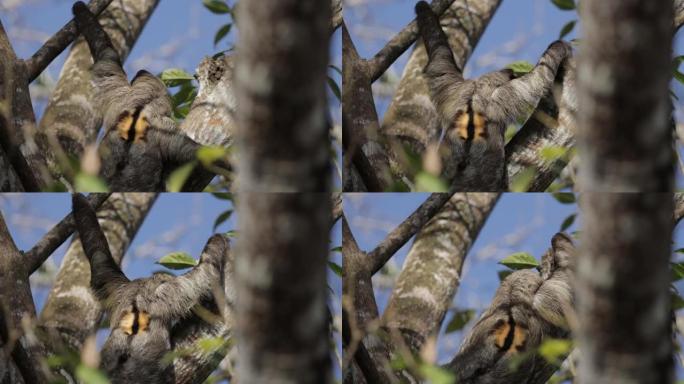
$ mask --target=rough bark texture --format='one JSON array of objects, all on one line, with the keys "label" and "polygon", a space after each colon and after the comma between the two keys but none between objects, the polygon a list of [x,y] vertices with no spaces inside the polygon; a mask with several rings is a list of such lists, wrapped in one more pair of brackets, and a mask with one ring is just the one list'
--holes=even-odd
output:
[{"label": "rough bark texture", "polygon": [[11,165],[2,170],[3,184],[0,185],[4,191],[38,191],[47,184],[47,180],[43,178],[32,170],[46,170],[42,156],[36,156],[36,167],[30,168],[24,154],[36,151],[31,148],[33,144],[31,139],[32,133],[35,129],[35,118],[28,87],[27,69],[25,63],[17,58],[1,23],[0,24],[0,143],[2,148],[3,156]]},{"label": "rough bark texture", "polygon": [[578,63],[578,90],[579,108],[582,112],[579,117],[578,147],[580,158],[579,188],[584,191],[629,192],[670,192],[673,187],[673,152],[671,146],[669,84],[672,71],[673,0],[640,1],[636,0],[609,0],[583,2],[581,13],[584,35]]},{"label": "rough bark texture", "polygon": [[[18,377],[17,370],[21,372],[21,376],[26,383],[46,383],[49,375],[45,369],[44,359],[46,355],[45,347],[35,339],[35,334],[28,332],[35,323],[36,311],[30,287],[27,266],[22,259],[23,255],[18,250],[11,236],[3,218],[0,213],[0,342],[3,346],[0,365],[0,382],[9,382]],[[2,356],[9,352],[12,356]]]},{"label": "rough bark texture", "polygon": [[[93,98],[94,92],[91,82],[91,75],[89,70],[93,63],[92,56],[85,41],[81,36],[74,44],[63,66],[60,77],[39,125],[36,140],[42,152],[52,154],[47,160],[54,178],[62,176],[58,168],[58,161],[53,152],[55,140],[61,144],[67,154],[80,156],[85,145],[95,141],[102,122],[102,111],[96,110]],[[98,19],[111,39],[114,46],[123,61],[127,57],[135,42],[140,35],[145,24],[156,7],[158,0],[121,0],[112,2]],[[28,162],[33,162],[31,157]]]},{"label": "rough bark texture", "polygon": [[669,283],[670,279],[669,262],[671,248],[673,200],[671,194],[624,194],[584,193],[581,202],[583,225],[576,287],[579,324],[578,346],[582,354],[579,370],[580,383],[671,383],[673,379],[673,347],[670,333],[671,321]]},{"label": "rough bark texture", "polygon": [[[79,350],[85,338],[97,330],[102,314],[102,308],[90,289],[90,267],[79,238],[75,237],[67,250],[60,269],[40,316],[39,324],[45,331],[50,343],[63,343],[68,347]],[[149,193],[131,193],[129,194],[113,194],[103,205],[97,213],[100,224],[110,246],[113,258],[120,264],[124,254],[158,195]]]},{"label": "rough bark texture", "polygon": [[366,254],[359,249],[345,218],[342,229],[343,243],[343,337],[344,353],[343,374],[346,382],[350,381],[356,383],[353,378],[357,369],[361,371],[364,378],[373,383],[391,383],[393,374],[389,364],[390,360],[389,352],[386,345],[372,329],[376,326],[379,314],[372,283],[371,266]]},{"label": "rough bark texture", "polygon": [[327,289],[326,282],[329,230],[331,222],[331,199],[328,193],[269,194],[245,193],[238,199],[239,225],[241,230],[237,245],[236,267],[237,293],[236,323],[239,349],[237,375],[241,383],[331,383],[328,323],[326,304]]},{"label": "rough bark texture", "polygon": [[491,193],[455,194],[436,216],[431,219],[417,234],[412,247],[407,256],[383,316],[386,327],[400,332],[412,352],[417,353],[428,336],[437,332],[459,285],[462,267],[467,253],[498,199],[499,194]]},{"label": "rough bark texture", "polygon": [[248,191],[306,191],[323,192],[328,189],[330,168],[329,130],[326,121],[326,76],[328,60],[331,12],[330,1],[263,0],[246,2],[239,7],[237,20],[240,32],[237,48],[238,60],[236,65],[237,99],[241,112],[238,118],[239,139],[238,179],[240,189]]},{"label": "rough bark texture", "polygon": [[[381,131],[389,141],[396,141],[411,148],[415,153],[422,154],[428,143],[439,137],[441,128],[435,108],[431,102],[426,81],[423,75],[423,70],[427,62],[427,57],[424,44],[418,44],[412,53],[407,63],[401,80],[391,103],[383,119]],[[456,0],[441,19],[444,29],[447,34],[458,65],[462,69],[474,49],[488,24],[500,4],[500,0],[484,0],[480,1]],[[392,164],[394,173],[400,175],[402,172],[396,168],[397,164]],[[391,158],[392,149],[388,149]]]}]

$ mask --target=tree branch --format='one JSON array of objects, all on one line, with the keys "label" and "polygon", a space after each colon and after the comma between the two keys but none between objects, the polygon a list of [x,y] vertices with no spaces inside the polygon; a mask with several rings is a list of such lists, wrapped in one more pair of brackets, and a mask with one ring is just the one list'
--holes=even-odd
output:
[{"label": "tree branch", "polygon": [[[57,224],[44,235],[29,251],[25,253],[24,261],[29,266],[28,271],[29,275],[36,271],[45,261],[75,230],[75,225],[72,213],[69,213]],[[88,201],[95,211],[101,206],[103,202],[109,198],[110,194],[89,194]]]},{"label": "tree branch", "polygon": [[[459,285],[462,266],[468,251],[498,200],[500,194],[492,193],[458,193],[453,195],[443,208],[419,231],[407,256],[402,270],[397,279],[383,317],[386,326],[391,332],[396,331],[400,333],[409,349],[413,353],[417,353],[428,336],[438,329]],[[421,292],[420,298],[412,293],[417,291]]]},{"label": "tree branch", "polygon": [[[79,35],[74,21],[72,20],[66,24],[43,44],[33,55],[30,59],[26,60],[29,83],[36,79],[53,60]],[[97,17],[113,0],[91,0],[87,6]]]},{"label": "tree branch", "polygon": [[370,267],[371,275],[377,273],[397,251],[443,207],[454,193],[433,193],[406,219],[386,236],[384,240],[372,251],[368,253],[367,258]]}]

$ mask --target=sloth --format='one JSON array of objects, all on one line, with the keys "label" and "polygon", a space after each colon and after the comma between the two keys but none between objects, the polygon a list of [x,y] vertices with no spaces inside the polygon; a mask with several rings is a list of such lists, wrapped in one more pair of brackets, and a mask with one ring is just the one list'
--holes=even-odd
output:
[{"label": "sloth", "polygon": [[[552,237],[551,247],[542,257],[540,271],[524,270],[515,271],[505,278],[497,290],[490,306],[483,314],[465,338],[460,350],[454,359],[445,367],[456,374],[459,384],[520,383],[540,384],[546,382],[557,368],[535,353],[541,343],[548,338],[567,338],[570,334],[568,316],[574,305],[574,294],[572,286],[575,255],[575,248],[570,238],[561,232]],[[518,369],[512,371],[511,364],[517,360],[519,364]]]},{"label": "sloth", "polygon": [[512,70],[506,69],[488,73],[476,79],[464,79],[461,70],[456,63],[447,39],[436,15],[425,1],[419,1],[415,8],[418,28],[427,51],[429,61],[424,71],[432,101],[439,115],[444,135],[439,149],[444,165],[442,177],[458,191],[504,191],[508,189],[506,173],[504,136],[506,127],[510,124],[528,117],[543,96],[551,91],[558,71],[564,61],[572,56],[572,48],[567,42],[559,41],[553,42],[544,53],[535,67],[523,76],[516,79]]},{"label": "sloth", "polygon": [[[165,85],[159,78],[144,70],[139,71],[129,84],[120,58],[113,46],[109,37],[84,3],[79,1],[75,3],[72,9],[78,30],[85,37],[94,60],[92,71],[96,104],[103,113],[104,136],[98,150],[103,163],[99,175],[105,180],[112,191],[164,191],[166,178],[177,168],[196,159],[196,152],[201,146],[180,131],[173,117],[173,106]],[[189,179],[200,177],[211,172],[199,165]]]},{"label": "sloth", "polygon": [[216,234],[210,237],[202,252],[199,262],[191,271],[179,276],[156,272],[152,277],[129,280],[113,259],[106,239],[100,227],[95,213],[83,195],[75,194],[72,200],[75,223],[85,254],[89,261],[91,273],[91,287],[109,317],[111,331],[101,351],[101,366],[113,383],[144,383],[161,384],[174,382],[173,366],[163,359],[173,350],[183,331],[185,322],[200,321],[194,314],[201,307],[216,309],[217,305],[213,300],[213,289],[222,286],[224,260],[228,260],[230,249],[229,241],[225,236]]}]

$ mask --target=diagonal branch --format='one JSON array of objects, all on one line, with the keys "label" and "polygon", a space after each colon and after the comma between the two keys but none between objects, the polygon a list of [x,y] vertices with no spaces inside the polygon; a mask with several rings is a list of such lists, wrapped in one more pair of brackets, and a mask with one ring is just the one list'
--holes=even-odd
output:
[{"label": "diagonal branch", "polygon": [[368,253],[367,257],[370,267],[371,275],[377,273],[397,251],[443,207],[454,193],[433,193],[406,219],[386,236],[384,240],[372,251]]},{"label": "diagonal branch", "polygon": [[[74,21],[72,20],[66,24],[43,44],[26,62],[28,77],[28,81],[31,82],[37,78],[42,71],[70,44],[71,44],[78,35],[78,32]],[[97,16],[113,1],[111,0],[93,0],[87,5],[91,12]]]},{"label": "diagonal branch", "polygon": [[[57,224],[44,235],[29,251],[25,253],[25,261],[28,265],[29,276],[38,269],[45,261],[75,230],[75,225],[72,213],[69,213]],[[110,194],[90,194],[87,199],[95,211],[109,198]]]}]

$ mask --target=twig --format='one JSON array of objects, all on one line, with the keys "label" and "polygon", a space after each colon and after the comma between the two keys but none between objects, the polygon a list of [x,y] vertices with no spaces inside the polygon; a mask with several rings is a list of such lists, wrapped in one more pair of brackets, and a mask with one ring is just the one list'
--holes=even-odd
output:
[{"label": "twig", "polygon": [[[66,24],[50,38],[34,53],[30,59],[26,60],[26,64],[28,72],[28,79],[29,83],[36,79],[43,70],[65,49],[71,44],[78,35],[78,33],[75,22],[72,20]],[[88,7],[97,17],[113,0],[93,0],[88,5]]]},{"label": "twig", "polygon": [[[69,213],[57,224],[40,239],[25,255],[25,259],[29,266],[29,275],[36,271],[45,261],[75,230],[75,223],[72,213]],[[95,211],[104,203],[110,195],[109,193],[97,194],[93,193],[88,196],[88,201]]]}]

